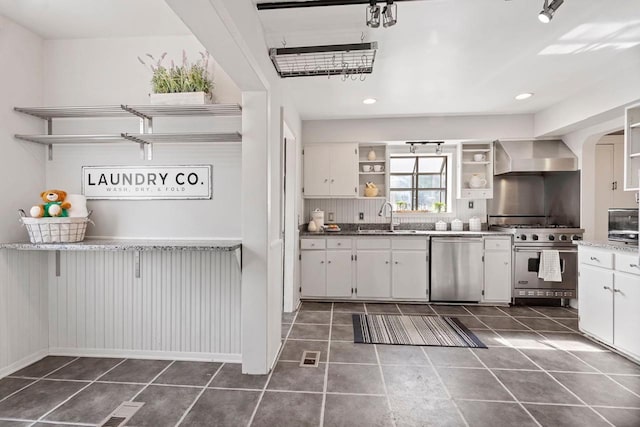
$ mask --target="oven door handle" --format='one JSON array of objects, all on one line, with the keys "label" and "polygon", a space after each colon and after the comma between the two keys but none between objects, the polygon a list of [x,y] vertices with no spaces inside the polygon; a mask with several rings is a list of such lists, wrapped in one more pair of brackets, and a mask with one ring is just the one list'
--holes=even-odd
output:
[{"label": "oven door handle", "polygon": [[517,252],[541,252],[545,250],[556,250],[560,253],[576,253],[579,251],[576,249],[568,249],[564,250],[554,249],[538,249],[520,248],[516,247],[515,250]]}]

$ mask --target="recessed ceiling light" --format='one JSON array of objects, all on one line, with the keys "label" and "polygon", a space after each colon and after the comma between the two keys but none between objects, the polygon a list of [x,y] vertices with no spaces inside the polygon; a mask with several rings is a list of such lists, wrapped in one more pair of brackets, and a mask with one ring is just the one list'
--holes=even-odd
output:
[{"label": "recessed ceiling light", "polygon": [[529,98],[533,96],[533,93],[522,93],[515,96],[516,101],[517,100],[524,100]]},{"label": "recessed ceiling light", "polygon": [[375,103],[378,101],[374,98],[367,98],[362,101],[364,103],[362,104],[370,105]]}]

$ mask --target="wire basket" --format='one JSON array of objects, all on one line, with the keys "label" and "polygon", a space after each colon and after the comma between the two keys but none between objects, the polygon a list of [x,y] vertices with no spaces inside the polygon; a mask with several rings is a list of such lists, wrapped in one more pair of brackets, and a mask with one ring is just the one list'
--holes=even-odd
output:
[{"label": "wire basket", "polygon": [[20,210],[20,220],[27,230],[31,243],[37,244],[44,243],[68,243],[79,242],[84,240],[88,222],[94,223],[87,217],[55,217],[37,218],[27,217],[24,211]]}]

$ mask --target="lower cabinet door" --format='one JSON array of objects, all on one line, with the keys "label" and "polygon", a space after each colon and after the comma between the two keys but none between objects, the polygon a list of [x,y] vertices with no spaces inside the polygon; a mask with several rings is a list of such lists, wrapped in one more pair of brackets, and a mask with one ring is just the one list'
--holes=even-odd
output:
[{"label": "lower cabinet door", "polygon": [[390,251],[377,251],[374,250],[370,251],[357,251],[357,297],[362,298],[391,298],[391,268]]},{"label": "lower cabinet door", "polygon": [[614,279],[615,289],[614,296],[614,346],[625,352],[630,353],[640,359],[640,333],[637,326],[640,325],[640,275],[636,275],[614,272]]},{"label": "lower cabinet door", "polygon": [[302,289],[301,293],[303,297],[322,297],[326,296],[326,252],[323,250],[310,250],[306,251],[301,251],[301,285]]},{"label": "lower cabinet door", "polygon": [[352,294],[352,258],[351,251],[346,251],[330,250],[326,252],[327,263],[326,272],[326,295],[330,297],[350,297]]},{"label": "lower cabinet door", "polygon": [[580,329],[587,333],[592,335],[609,344],[613,344],[613,310],[614,306],[613,302],[614,276],[613,271],[601,268],[588,266],[584,264],[580,264],[580,271],[578,295],[579,315],[579,325]]},{"label": "lower cabinet door", "polygon": [[484,292],[483,301],[488,302],[510,302],[511,298],[512,278],[511,255],[511,251],[485,251],[484,288]]},{"label": "lower cabinet door", "polygon": [[428,268],[427,251],[398,251],[394,250],[392,254],[392,297],[402,299],[427,299],[427,294],[428,276],[427,272]]}]

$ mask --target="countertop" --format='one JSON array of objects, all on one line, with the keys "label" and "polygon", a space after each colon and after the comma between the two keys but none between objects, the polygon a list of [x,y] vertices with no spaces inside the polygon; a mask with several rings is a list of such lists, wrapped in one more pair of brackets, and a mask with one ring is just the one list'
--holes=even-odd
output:
[{"label": "countertop", "polygon": [[28,242],[4,243],[0,243],[0,248],[23,250],[45,250],[78,251],[233,251],[241,248],[242,244],[241,240],[234,239],[230,240],[219,239],[213,240],[160,240],[126,239],[117,240],[99,239],[87,239],[83,241],[75,243],[53,243],[35,244]]},{"label": "countertop", "polygon": [[621,242],[601,241],[589,240],[575,241],[574,243],[579,246],[585,246],[603,249],[614,250],[616,251],[627,252],[638,254],[639,249],[637,245],[632,245]]},{"label": "countertop", "polygon": [[485,236],[489,236],[493,235],[500,236],[509,236],[513,235],[512,233],[503,231],[491,231],[487,230],[477,231],[446,231],[424,230],[418,230],[414,233],[401,233],[395,234],[391,233],[385,234],[375,234],[361,233],[356,230],[345,230],[338,232],[314,232],[304,231],[300,233],[300,237],[329,237],[333,236],[337,237],[342,236],[375,237],[394,237],[435,236],[449,237],[462,236],[466,237]]}]

